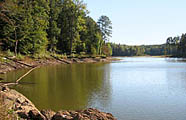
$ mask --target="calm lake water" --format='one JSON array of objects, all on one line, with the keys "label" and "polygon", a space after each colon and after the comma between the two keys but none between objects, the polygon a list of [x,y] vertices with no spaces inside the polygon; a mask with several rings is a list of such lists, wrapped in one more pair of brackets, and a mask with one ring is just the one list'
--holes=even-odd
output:
[{"label": "calm lake water", "polygon": [[[186,62],[180,59],[168,58],[134,57],[128,58],[121,58],[122,60],[111,63],[81,64],[64,65],[48,66],[37,69],[22,80],[20,85],[16,86],[15,89],[22,93],[32,101],[40,109],[51,109],[57,111],[61,109],[68,110],[75,110],[92,107],[100,109],[101,111],[110,112],[120,120],[186,120]],[[26,72],[28,70],[21,70],[13,72],[0,76],[3,77],[8,81],[15,80]]]}]

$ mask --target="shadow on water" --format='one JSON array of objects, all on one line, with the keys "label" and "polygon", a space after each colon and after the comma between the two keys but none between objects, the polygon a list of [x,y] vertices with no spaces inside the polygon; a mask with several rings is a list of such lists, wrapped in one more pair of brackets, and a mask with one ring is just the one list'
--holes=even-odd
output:
[{"label": "shadow on water", "polygon": [[[108,103],[102,99],[109,99],[110,93],[110,84],[108,80],[109,71],[108,64],[74,64],[72,65],[62,65],[43,67],[39,68],[34,71],[29,75],[22,80],[19,85],[14,87],[17,90],[26,96],[40,109],[51,109],[56,111],[61,109],[66,110],[76,110],[85,108],[90,107],[93,105],[94,107],[102,105],[103,106],[107,106]],[[8,82],[12,81],[11,79],[15,80],[25,72],[25,70],[20,70],[22,71],[17,71],[9,73],[5,78]]]}]

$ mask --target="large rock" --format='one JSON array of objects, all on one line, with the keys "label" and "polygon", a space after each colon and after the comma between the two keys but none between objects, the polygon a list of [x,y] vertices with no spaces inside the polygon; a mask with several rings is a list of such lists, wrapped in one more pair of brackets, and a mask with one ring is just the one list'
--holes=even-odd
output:
[{"label": "large rock", "polygon": [[29,100],[24,96],[18,92],[9,88],[5,87],[5,88],[0,90],[0,96],[2,96],[4,102],[8,107],[10,109],[14,110],[15,114],[16,112],[18,116],[23,119],[40,120],[117,120],[111,115],[113,114],[101,112],[99,110],[91,108],[79,111],[60,111],[56,113],[50,110],[44,110],[40,112],[30,100]]},{"label": "large rock", "polygon": [[56,113],[54,111],[50,110],[41,110],[41,112],[45,117],[47,120],[51,120],[52,118]]},{"label": "large rock", "polygon": [[52,120],[115,120],[117,119],[113,117],[112,114],[108,113],[100,112],[99,110],[90,108],[88,109],[87,109],[80,111],[60,111],[55,114],[52,118]]},{"label": "large rock", "polygon": [[56,113],[52,118],[52,120],[74,120],[70,113],[66,111],[60,111]]},{"label": "large rock", "polygon": [[23,119],[30,119],[29,114],[25,111],[19,111],[21,112],[17,112],[18,116]]},{"label": "large rock", "polygon": [[15,90],[6,88],[6,90],[1,90],[1,92],[0,93],[3,98],[4,103],[9,107],[7,108],[14,110],[14,112],[18,114],[20,118],[27,119],[29,118],[30,119],[45,120],[45,118],[35,106],[32,102],[23,95],[16,91]]},{"label": "large rock", "polygon": [[30,119],[37,120],[46,120],[46,119],[41,113],[36,110],[30,110],[28,114],[29,114]]}]

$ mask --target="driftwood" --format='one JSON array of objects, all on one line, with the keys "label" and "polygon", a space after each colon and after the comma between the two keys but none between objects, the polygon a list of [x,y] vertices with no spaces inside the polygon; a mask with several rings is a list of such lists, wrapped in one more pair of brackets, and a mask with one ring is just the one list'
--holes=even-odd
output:
[{"label": "driftwood", "polygon": [[8,57],[3,57],[9,60],[13,61],[17,63],[25,66],[34,68],[36,66],[34,66],[24,63],[21,62],[10,58]]},{"label": "driftwood", "polygon": [[19,77],[19,79],[17,79],[15,83],[9,83],[3,85],[7,86],[20,84],[19,83],[20,79],[21,80],[29,74],[34,70],[39,67],[35,67],[31,69],[28,71],[28,72],[23,75],[24,76]]},{"label": "driftwood", "polygon": [[17,69],[17,67],[7,62],[5,62],[7,65],[15,69]]},{"label": "driftwood", "polygon": [[67,64],[71,64],[72,63],[68,61],[63,59],[60,59],[52,55],[51,55],[54,59],[55,57],[55,59]]}]

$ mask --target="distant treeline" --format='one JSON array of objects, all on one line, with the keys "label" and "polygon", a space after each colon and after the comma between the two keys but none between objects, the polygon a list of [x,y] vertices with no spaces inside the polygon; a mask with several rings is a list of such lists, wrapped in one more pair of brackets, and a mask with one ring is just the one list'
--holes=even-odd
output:
[{"label": "distant treeline", "polygon": [[20,53],[26,55],[41,54],[47,51],[62,54],[83,54],[100,55],[104,54],[107,55],[111,55],[112,51],[110,44],[107,43],[112,33],[112,24],[110,19],[106,16],[101,16],[98,21],[94,21],[88,14],[89,13],[84,2],[80,0],[1,0],[0,3],[0,48],[3,52],[8,50],[15,53],[15,54]]},{"label": "distant treeline", "polygon": [[164,45],[149,45],[133,46],[124,45],[116,44],[111,44],[113,52],[113,56],[138,56],[149,55],[156,56],[161,55],[165,55],[166,51],[166,47],[165,43]]},{"label": "distant treeline", "polygon": [[181,36],[171,37],[167,38],[167,40],[165,44],[159,45],[150,45],[132,46],[116,44],[112,43],[111,45],[113,52],[113,56],[138,56],[149,55],[154,56],[165,55],[177,57],[186,57],[186,34],[182,34]]}]

